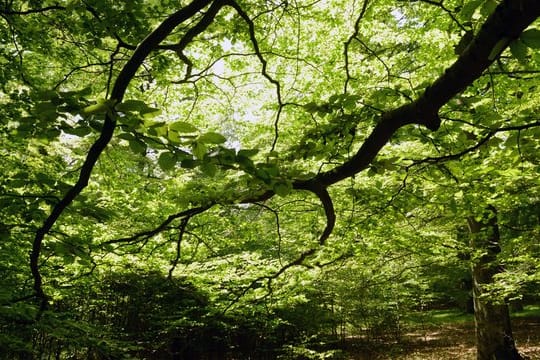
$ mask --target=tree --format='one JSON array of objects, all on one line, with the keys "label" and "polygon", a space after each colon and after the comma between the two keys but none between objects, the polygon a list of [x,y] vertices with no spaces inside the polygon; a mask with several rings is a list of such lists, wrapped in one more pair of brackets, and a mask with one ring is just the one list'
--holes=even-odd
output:
[{"label": "tree", "polygon": [[478,344],[477,359],[522,359],[516,349],[511,327],[509,312],[507,304],[493,304],[486,299],[484,285],[493,283],[493,277],[501,271],[500,266],[497,262],[496,257],[501,250],[500,245],[500,235],[498,227],[496,209],[490,206],[484,219],[477,220],[471,216],[468,220],[471,236],[472,248],[479,251],[478,260],[474,260],[472,269],[473,279],[473,288],[476,328],[476,336]]},{"label": "tree", "polygon": [[[256,263],[245,262],[246,272],[255,274],[250,281],[233,279],[228,295],[233,302],[259,289],[295,267],[329,263],[346,256],[350,249],[331,243],[338,251],[320,250],[329,242],[344,210],[333,203],[337,196],[342,200],[346,180],[352,182],[348,192],[354,194],[357,179],[365,169],[372,174],[408,171],[414,165],[401,160],[420,146],[425,159],[415,159],[414,164],[436,164],[465,157],[506,132],[520,132],[538,128],[534,85],[525,90],[522,74],[536,75],[538,62],[538,28],[528,28],[540,14],[538,1],[464,1],[395,3],[390,1],[338,2],[326,4],[256,3],[217,0],[192,2],[177,10],[173,4],[138,1],[119,5],[107,1],[85,2],[11,1],[2,8],[3,61],[10,64],[2,74],[2,132],[7,135],[1,146],[9,156],[1,159],[11,170],[3,183],[2,233],[17,240],[9,254],[20,264],[25,242],[31,241],[30,267],[33,289],[10,294],[11,301],[38,300],[37,320],[50,308],[54,292],[61,292],[51,279],[69,278],[63,267],[75,262],[90,273],[98,266],[96,259],[132,253],[151,254],[158,249],[173,262],[168,269],[170,276],[184,260],[185,248],[194,250],[191,260],[196,264],[199,248],[239,264],[246,248],[257,254]],[[245,244],[206,242],[225,234],[245,239],[259,235],[269,242],[245,240]],[[495,114],[507,114],[523,96],[530,98],[509,124]],[[237,227],[241,213],[256,218],[262,210],[265,224]],[[485,136],[454,139],[469,125]],[[504,111],[492,111],[484,102],[488,91]],[[300,228],[290,219],[293,211],[302,211]],[[282,248],[282,241],[299,238],[294,247]],[[216,224],[211,230],[202,225],[207,221]],[[462,112],[464,120],[451,117]],[[106,223],[106,232],[96,222]],[[305,229],[316,228],[316,236]],[[233,290],[241,282],[243,291]],[[503,77],[498,85],[492,78]]]}]

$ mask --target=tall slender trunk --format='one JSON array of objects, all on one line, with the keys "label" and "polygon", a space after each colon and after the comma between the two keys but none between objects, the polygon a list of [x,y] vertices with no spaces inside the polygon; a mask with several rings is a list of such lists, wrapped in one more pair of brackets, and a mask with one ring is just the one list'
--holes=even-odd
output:
[{"label": "tall slender trunk", "polygon": [[477,350],[477,360],[519,360],[523,359],[517,351],[512,333],[508,304],[491,303],[485,296],[485,285],[492,283],[495,275],[501,272],[502,268],[497,259],[497,255],[500,251],[500,235],[498,226],[496,209],[492,206],[488,206],[482,219],[478,221],[472,217],[468,218],[471,248],[480,256],[475,257],[472,266],[473,288]]}]

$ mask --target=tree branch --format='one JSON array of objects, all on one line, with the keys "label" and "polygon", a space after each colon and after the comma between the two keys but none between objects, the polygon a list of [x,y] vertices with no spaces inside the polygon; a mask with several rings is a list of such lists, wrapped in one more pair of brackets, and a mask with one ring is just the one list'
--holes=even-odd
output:
[{"label": "tree branch", "polygon": [[181,254],[181,246],[182,242],[190,217],[186,217],[182,219],[182,220],[179,227],[179,232],[178,237],[176,243],[176,255],[174,259],[171,267],[169,270],[168,279],[171,280],[173,275],[173,273],[180,260]]},{"label": "tree branch", "polygon": [[167,228],[174,220],[179,219],[185,220],[203,212],[209,209],[215,205],[215,203],[210,204],[210,205],[193,208],[168,216],[160,225],[155,228],[151,230],[140,232],[131,236],[127,237],[109,240],[102,243],[102,245],[118,244],[119,243],[134,244],[139,242],[144,241],[158,234],[167,229]]},{"label": "tree branch", "polygon": [[463,150],[457,153],[436,157],[429,157],[419,160],[414,160],[413,164],[409,165],[407,168],[425,163],[440,163],[453,160],[457,160],[467,154],[475,151],[481,147],[485,144],[494,136],[499,132],[518,131],[524,130],[536,127],[540,127],[540,121],[522,125],[518,125],[505,127],[500,128],[489,131],[483,138],[474,145]]},{"label": "tree branch", "polygon": [[279,82],[269,75],[267,68],[267,62],[260,50],[255,32],[255,26],[253,22],[246,12],[242,9],[238,3],[233,0],[227,0],[228,4],[235,9],[235,10],[248,26],[250,39],[255,52],[262,66],[261,74],[276,87],[276,94],[279,106],[274,125],[274,139],[272,143],[271,150],[272,152],[274,150],[278,140],[279,134],[279,120],[284,106],[281,93],[281,86]]},{"label": "tree branch", "polygon": [[[325,186],[331,185],[365,170],[398,129],[406,125],[413,124],[422,125],[433,131],[439,130],[440,122],[438,112],[447,102],[475,81],[493,62],[512,40],[517,38],[525,28],[540,16],[540,1],[532,0],[512,1],[508,0],[501,3],[483,25],[474,39],[453,64],[416,100],[385,113],[355,155],[341,165],[329,171],[319,174],[310,180],[303,183],[319,183]],[[301,187],[303,182],[299,181],[295,184]]]},{"label": "tree branch", "polygon": [[[93,169],[102,152],[111,140],[116,124],[115,115],[108,112],[99,137],[91,147],[83,164],[78,180],[71,188],[62,199],[52,210],[40,229],[36,232],[30,256],[30,267],[34,281],[34,289],[36,297],[40,300],[40,310],[38,314],[38,319],[48,306],[48,298],[42,287],[42,279],[39,269],[39,260],[43,239],[63,212],[87,185]],[[113,87],[110,98],[115,103],[121,102],[130,82],[145,59],[178,25],[192,17],[209,4],[211,0],[194,0],[193,2],[171,15],[166,19],[139,44],[129,60],[122,69],[117,78]]]}]

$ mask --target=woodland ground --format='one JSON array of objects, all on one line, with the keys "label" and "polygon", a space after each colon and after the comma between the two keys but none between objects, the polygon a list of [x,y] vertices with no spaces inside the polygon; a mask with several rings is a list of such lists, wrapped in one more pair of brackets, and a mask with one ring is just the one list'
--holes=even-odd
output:
[{"label": "woodland ground", "polygon": [[[404,333],[400,341],[383,343],[376,346],[370,346],[369,349],[362,347],[352,350],[349,359],[354,360],[448,360],[476,360],[474,325],[472,321],[458,322],[426,325]],[[513,319],[512,323],[514,335],[518,349],[522,355],[531,360],[540,359],[540,316]]]}]

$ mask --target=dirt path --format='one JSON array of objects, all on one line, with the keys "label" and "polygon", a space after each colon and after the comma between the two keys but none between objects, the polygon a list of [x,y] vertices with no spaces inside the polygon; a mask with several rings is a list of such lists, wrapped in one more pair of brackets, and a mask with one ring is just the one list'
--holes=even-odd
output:
[{"label": "dirt path", "polygon": [[[474,323],[457,324],[432,326],[406,333],[400,343],[393,343],[379,344],[375,346],[359,346],[352,351],[349,359],[354,360],[470,360],[476,360],[474,329]],[[530,319],[516,319],[512,321],[514,336],[518,350],[530,360],[540,360],[540,317]]]}]

